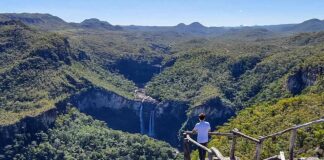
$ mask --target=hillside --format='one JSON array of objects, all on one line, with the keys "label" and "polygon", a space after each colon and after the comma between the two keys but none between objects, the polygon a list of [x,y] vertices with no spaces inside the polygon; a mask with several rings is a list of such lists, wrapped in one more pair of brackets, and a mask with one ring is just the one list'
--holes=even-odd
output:
[{"label": "hillside", "polygon": [[[253,137],[257,137],[263,135],[268,135],[288,128],[295,124],[301,124],[321,118],[324,114],[324,99],[323,94],[308,94],[305,95],[282,99],[274,104],[268,104],[266,103],[249,107],[239,112],[238,115],[223,126],[217,128],[217,131],[222,132],[228,132],[234,128],[238,128],[242,132]],[[298,132],[295,151],[297,157],[310,157],[315,156],[324,157],[323,153],[318,150],[323,147],[324,143],[323,139],[324,128],[324,124],[318,124],[306,129],[300,130]],[[287,155],[289,146],[289,132],[277,138],[268,140],[263,143],[262,156],[263,158],[270,157],[277,154],[281,151],[284,151]],[[238,142],[236,155],[244,160],[253,159],[255,148],[254,144],[240,138],[236,141]],[[209,144],[210,146],[214,146],[221,150],[221,152],[227,155],[229,154],[229,142],[227,138],[223,137],[213,137],[213,139]]]},{"label": "hillside", "polygon": [[26,135],[15,135],[16,137],[15,144],[5,147],[4,155],[0,155],[0,159],[50,159],[54,160],[55,159],[59,160],[64,159],[85,159],[89,160],[94,159],[169,159],[176,159],[177,154],[175,149],[166,143],[155,140],[146,136],[134,135],[113,130],[107,127],[105,123],[94,119],[81,113],[75,109],[71,108],[67,114],[62,115],[57,118],[54,127],[46,132],[36,133],[37,137],[37,140],[33,141],[28,145],[23,145],[29,137]]},{"label": "hillside", "polygon": [[11,124],[26,116],[35,116],[49,109],[54,107],[57,102],[66,98],[84,89],[94,87],[101,87],[115,92],[128,97],[133,97],[132,93],[135,85],[122,77],[104,70],[101,66],[93,64],[97,61],[95,57],[86,54],[84,51],[73,48],[69,43],[67,38],[57,34],[51,33],[45,33],[34,30],[19,22],[15,21],[8,21],[0,24],[0,29],[1,53],[0,62],[1,66],[0,75],[1,88],[0,117],[0,124]]},{"label": "hillside", "polygon": [[[192,106],[196,106],[211,98],[220,97],[226,101],[231,101],[235,107],[239,109],[250,105],[257,101],[261,102],[294,95],[299,93],[305,88],[314,84],[320,75],[323,75],[322,66],[322,58],[324,54],[322,45],[316,44],[305,46],[280,46],[273,42],[267,42],[263,44],[252,42],[244,48],[232,48],[233,46],[237,47],[243,44],[233,43],[227,43],[228,48],[225,52],[220,49],[214,50],[207,48],[208,43],[203,45],[201,49],[193,50],[179,56],[175,64],[167,69],[148,83],[147,88],[148,93],[154,97],[162,99],[171,99],[185,101],[189,101]],[[297,91],[287,83],[292,83],[293,79],[289,79],[290,75],[296,74],[297,71],[306,72],[305,79],[300,81],[310,81]],[[291,39],[287,39],[288,42],[291,43]],[[293,82],[298,84],[304,82]],[[313,72],[312,70],[318,70]]]},{"label": "hillside", "polygon": [[20,13],[22,14],[11,13],[5,14],[7,13],[0,15],[0,20],[3,21],[15,20],[24,23],[33,27],[39,28],[45,30],[51,30],[60,28],[64,28],[69,27],[68,23],[67,23],[58,17],[50,15],[50,14],[29,13]]},{"label": "hillside", "polygon": [[[280,130],[295,123],[303,123],[323,116],[324,67],[324,28],[321,20],[311,20],[298,24],[270,26],[236,27],[207,27],[197,22],[172,26],[117,26],[94,18],[85,20],[80,23],[68,23],[57,17],[47,14],[25,14],[0,14],[0,139],[0,153],[6,156],[27,157],[31,159],[46,155],[50,159],[59,159],[63,156],[88,159],[110,156],[121,159],[131,157],[153,159],[161,155],[165,159],[174,158],[173,149],[164,142],[154,140],[146,136],[165,141],[174,147],[181,148],[179,136],[183,130],[190,130],[197,121],[197,114],[204,112],[208,115],[207,120],[220,131],[227,131],[236,127],[245,133],[255,136],[269,134],[277,130],[267,130],[267,126],[279,125],[277,129]],[[313,155],[318,143],[322,149],[322,125],[300,133],[310,139],[300,139],[298,155]],[[279,145],[271,145],[267,141],[263,157],[269,156],[274,152],[285,149],[283,139],[275,140]],[[237,151],[240,158],[249,159],[252,152],[251,146],[239,141],[240,145]],[[209,144],[220,148],[226,154],[226,146],[220,146],[227,139],[216,139]],[[20,140],[11,135],[20,135],[28,138]],[[128,147],[138,150],[125,151],[119,148]],[[97,133],[98,137],[89,136],[86,132]],[[88,139],[93,139],[97,144],[88,144]],[[19,143],[24,143],[23,148],[15,149]],[[137,145],[141,142],[148,144],[143,148]],[[78,111],[69,109],[71,103]],[[111,140],[102,137],[113,135]],[[39,134],[47,138],[40,140]],[[86,141],[82,145],[78,139]],[[132,135],[139,133],[143,135]]]}]

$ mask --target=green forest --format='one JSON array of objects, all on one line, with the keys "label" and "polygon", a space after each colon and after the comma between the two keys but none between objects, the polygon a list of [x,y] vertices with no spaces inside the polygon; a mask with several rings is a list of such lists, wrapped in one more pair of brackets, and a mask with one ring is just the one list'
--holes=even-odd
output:
[{"label": "green forest", "polygon": [[74,108],[70,108],[66,114],[60,116],[56,119],[54,127],[46,132],[40,132],[36,134],[37,139],[26,146],[25,141],[26,135],[15,135],[14,144],[6,146],[4,150],[4,155],[1,155],[0,158],[9,159],[35,159],[56,160],[67,159],[65,160],[82,159],[88,160],[95,159],[137,159],[141,160],[152,159],[177,159],[177,151],[168,144],[164,142],[160,142],[149,137],[125,133],[108,128],[106,124],[91,117],[81,113]]},{"label": "green forest", "polygon": [[[79,23],[68,23],[58,17],[48,14],[29,13],[13,14],[0,14],[0,138],[4,139],[0,144],[0,159],[115,159],[154,160],[183,159],[181,134],[185,130],[191,130],[197,119],[197,112],[206,112],[207,120],[211,121],[213,131],[228,132],[236,128],[241,132],[256,138],[280,131],[292,126],[323,118],[324,113],[324,28],[321,21],[310,20],[297,24],[270,26],[232,27],[206,27],[197,22],[189,25],[165,26],[118,26],[96,19],[89,19]],[[296,158],[305,157],[314,157],[323,158],[324,141],[324,123],[298,130],[295,152]],[[261,158],[271,157],[282,151],[288,156],[289,133],[264,141]],[[253,159],[256,145],[239,137],[237,141],[236,156],[243,160]],[[218,148],[225,156],[229,155],[230,140],[225,137],[212,136],[208,146]],[[196,150],[192,154],[193,159],[198,159]],[[54,111],[56,116],[45,117]],[[163,134],[173,134],[172,139]]]}]

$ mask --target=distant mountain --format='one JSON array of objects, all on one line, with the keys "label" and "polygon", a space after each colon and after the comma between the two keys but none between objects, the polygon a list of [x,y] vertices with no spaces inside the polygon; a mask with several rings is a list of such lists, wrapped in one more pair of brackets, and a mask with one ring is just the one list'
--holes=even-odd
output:
[{"label": "distant mountain", "polygon": [[116,30],[120,30],[123,29],[119,26],[115,26],[105,21],[101,21],[98,19],[93,18],[91,19],[87,19],[80,23],[70,23],[66,22],[58,17],[49,14],[29,13],[6,13],[4,14],[0,14],[0,21],[4,21],[13,20],[24,22],[22,23],[44,30],[54,30],[71,29],[75,28],[92,29]]},{"label": "distant mountain", "polygon": [[190,24],[189,23],[188,28],[195,29],[206,29],[206,27],[200,23],[198,22],[194,22]]},{"label": "distant mountain", "polygon": [[87,19],[80,23],[68,23],[58,17],[49,14],[29,13],[5,13],[0,15],[0,21],[17,20],[31,26],[46,30],[78,29],[105,30],[109,30],[113,31],[125,29],[127,31],[155,32],[159,34],[164,33],[173,34],[202,36],[217,37],[221,36],[222,37],[234,36],[236,38],[261,38],[270,37],[276,35],[285,35],[295,33],[324,31],[324,21],[317,19],[311,19],[298,24],[290,24],[268,25],[262,26],[240,27],[207,27],[198,22],[194,22],[188,25],[181,23],[175,26],[138,26],[134,25],[126,26],[116,26],[104,21],[95,18]]},{"label": "distant mountain", "polygon": [[188,25],[183,24],[185,23],[181,23],[171,28],[171,30],[177,31],[178,32],[187,33],[200,34],[204,34],[208,33],[208,27],[205,26],[198,22],[194,22]]},{"label": "distant mountain", "polygon": [[186,24],[182,23],[180,23],[174,27],[182,28],[186,27]]},{"label": "distant mountain", "polygon": [[0,21],[15,20],[20,21],[26,24],[31,26],[36,27],[47,30],[58,29],[69,27],[69,24],[63,20],[58,17],[50,15],[50,14],[29,13],[18,13],[20,14],[14,13],[8,13],[4,14],[0,14]]},{"label": "distant mountain", "polygon": [[302,32],[312,32],[323,31],[324,29],[324,21],[317,19],[312,19],[305,21],[299,24],[297,24],[293,26],[286,28],[289,30],[287,31]]},{"label": "distant mountain", "polygon": [[75,23],[71,24],[77,27],[79,27],[91,29],[98,29],[115,30],[120,30],[123,28],[119,26],[114,26],[109,23],[105,21],[99,21],[101,20],[94,18],[90,18],[92,19],[87,19],[80,23]]},{"label": "distant mountain", "polygon": [[269,25],[261,26],[239,27],[207,27],[198,22],[194,22],[188,25],[181,23],[175,26],[134,26],[136,25],[128,26],[123,27],[127,30],[139,31],[152,32],[174,32],[178,33],[185,34],[200,36],[218,37],[235,38],[265,38],[275,36],[286,35],[290,35],[294,33],[313,32],[324,31],[324,21],[316,19],[312,19],[306,21],[299,24],[289,24]]}]

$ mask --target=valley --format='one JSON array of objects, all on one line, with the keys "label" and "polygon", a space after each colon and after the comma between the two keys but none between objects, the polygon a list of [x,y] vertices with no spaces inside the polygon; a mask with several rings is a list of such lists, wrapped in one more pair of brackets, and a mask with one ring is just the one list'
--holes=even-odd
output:
[{"label": "valley", "polygon": [[[298,24],[291,24],[268,26],[240,27],[207,27],[197,22],[187,25],[153,27],[147,26],[116,26],[98,19],[87,19],[80,23],[68,23],[58,17],[47,14],[24,14],[0,14],[0,139],[0,159],[11,159],[15,157],[34,158],[46,155],[51,159],[59,159],[65,156],[75,157],[77,153],[81,153],[78,158],[92,159],[106,156],[129,158],[133,156],[140,160],[139,154],[152,160],[163,154],[163,159],[181,159],[182,139],[183,131],[192,129],[198,120],[197,114],[205,112],[213,130],[227,132],[236,127],[251,135],[265,135],[274,132],[266,127],[280,124],[278,129],[283,129],[288,126],[304,123],[324,116],[323,92],[324,88],[324,21],[312,19]],[[314,156],[316,148],[323,149],[323,123],[302,132],[303,136],[297,141],[298,156]],[[237,151],[242,159],[251,159],[252,147],[239,140]],[[273,152],[282,150],[285,142],[279,138],[278,145],[272,146],[270,141],[266,143],[263,157],[268,157]],[[227,149],[220,145],[229,140],[220,138],[213,140],[208,144],[219,147],[225,154]],[[123,147],[128,144],[135,149],[127,153],[115,147]],[[103,150],[104,146],[109,146],[109,150]],[[62,152],[71,146],[67,153]],[[319,153],[319,157],[323,157],[324,153]],[[80,137],[81,142],[73,137]],[[310,138],[304,138],[311,135],[315,135]]]}]

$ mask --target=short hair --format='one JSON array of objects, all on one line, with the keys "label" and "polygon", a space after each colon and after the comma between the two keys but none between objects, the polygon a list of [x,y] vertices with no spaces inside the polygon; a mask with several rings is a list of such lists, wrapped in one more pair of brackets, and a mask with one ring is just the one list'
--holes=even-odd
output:
[{"label": "short hair", "polygon": [[199,115],[199,119],[202,120],[204,120],[206,116],[204,113],[200,113]]}]

